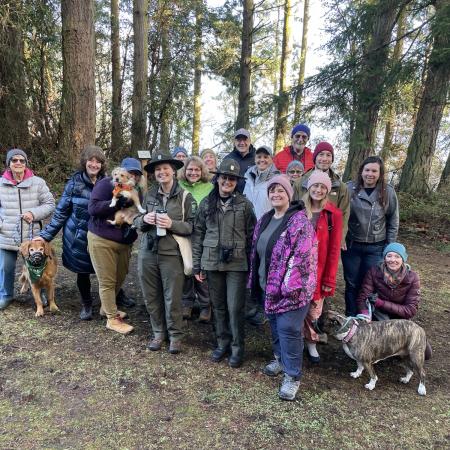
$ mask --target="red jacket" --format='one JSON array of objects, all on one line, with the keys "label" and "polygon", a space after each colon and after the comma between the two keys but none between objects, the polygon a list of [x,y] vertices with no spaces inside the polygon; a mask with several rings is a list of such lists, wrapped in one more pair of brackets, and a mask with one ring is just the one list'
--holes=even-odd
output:
[{"label": "red jacket", "polygon": [[386,313],[392,318],[410,319],[416,315],[420,298],[420,282],[418,274],[412,270],[408,270],[402,281],[394,288],[386,284],[382,271],[379,266],[373,266],[367,273],[363,281],[357,301],[358,311],[364,314],[368,314],[367,307],[365,303],[366,298],[371,294],[376,293],[378,297],[374,306],[382,312]]},{"label": "red jacket", "polygon": [[304,150],[300,159],[294,157],[292,146],[286,146],[285,148],[274,156],[273,161],[278,170],[285,174],[288,166],[294,159],[298,159],[304,166],[304,171],[306,172],[315,166],[313,160],[313,156],[311,150],[306,146]]},{"label": "red jacket", "polygon": [[[340,255],[342,232],[342,226],[343,220],[342,215],[342,211],[338,208],[330,201],[328,201],[320,214],[316,228],[316,234],[318,241],[318,269],[316,290],[314,294],[313,300],[318,300],[324,297],[330,297],[334,295],[336,284],[336,277]],[[326,292],[321,289],[323,285],[332,288],[331,292]],[[329,225],[329,219],[332,219]],[[331,225],[331,230],[328,229]]]}]

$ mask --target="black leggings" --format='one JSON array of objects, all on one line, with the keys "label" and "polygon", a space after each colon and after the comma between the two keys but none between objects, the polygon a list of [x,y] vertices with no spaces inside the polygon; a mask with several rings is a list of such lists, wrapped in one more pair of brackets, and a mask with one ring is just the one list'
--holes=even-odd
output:
[{"label": "black leggings", "polygon": [[77,286],[80,293],[81,297],[83,300],[87,300],[91,299],[91,287],[90,274],[88,273],[78,273],[77,276]]}]

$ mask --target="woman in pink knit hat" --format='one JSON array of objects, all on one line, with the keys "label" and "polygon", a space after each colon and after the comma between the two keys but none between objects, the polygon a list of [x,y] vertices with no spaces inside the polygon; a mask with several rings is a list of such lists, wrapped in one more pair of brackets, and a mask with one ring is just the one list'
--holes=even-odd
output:
[{"label": "woman in pink knit hat", "polygon": [[324,298],[333,296],[336,285],[336,277],[340,253],[340,246],[342,234],[342,212],[328,199],[328,195],[331,190],[331,180],[328,173],[316,170],[312,173],[308,180],[306,193],[303,198],[305,204],[307,215],[314,227],[318,242],[318,261],[316,289],[304,325],[304,333],[309,359],[316,364],[321,360],[315,344],[319,341],[319,336],[314,328],[314,322],[318,320],[322,312]]}]

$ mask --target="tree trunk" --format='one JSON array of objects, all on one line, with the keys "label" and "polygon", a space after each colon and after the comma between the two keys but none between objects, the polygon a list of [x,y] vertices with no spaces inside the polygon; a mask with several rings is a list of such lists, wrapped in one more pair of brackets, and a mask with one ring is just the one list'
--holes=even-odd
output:
[{"label": "tree trunk", "polygon": [[401,1],[380,0],[378,5],[371,7],[376,8],[373,14],[372,30],[366,47],[367,49],[361,64],[359,74],[358,97],[357,108],[355,114],[355,126],[350,138],[349,153],[343,179],[348,180],[355,177],[362,161],[373,152],[379,111],[384,87],[385,73],[385,68],[388,57],[388,46]]},{"label": "tree trunk", "polygon": [[418,112],[405,163],[403,167],[399,188],[402,191],[417,195],[422,195],[428,191],[428,181],[438,133],[446,101],[450,83],[450,59],[447,54],[450,46],[450,33],[448,33],[448,24],[450,20],[450,3],[446,0],[436,0],[435,5],[436,10],[435,21],[432,27],[433,47],[430,57],[424,89]]},{"label": "tree trunk", "polygon": [[123,144],[122,135],[122,106],[121,108],[122,94],[121,72],[120,65],[120,40],[119,17],[119,0],[111,0],[111,52],[112,74],[112,98],[111,121],[111,153],[112,157],[118,160],[122,158],[123,154],[122,153]]},{"label": "tree trunk", "polygon": [[447,158],[446,164],[443,171],[441,175],[440,181],[437,190],[440,192],[448,192],[450,187],[450,152]]},{"label": "tree trunk", "polygon": [[203,0],[197,0],[195,5],[196,23],[195,32],[196,30],[194,52],[195,57],[194,84],[193,113],[192,147],[192,155],[199,155],[200,135],[201,109],[201,87],[202,65],[202,34],[203,12]]},{"label": "tree trunk", "polygon": [[169,111],[172,95],[170,61],[171,59],[169,41],[169,11],[165,9],[162,14],[161,33],[161,52],[162,56],[161,65],[161,74],[160,78],[161,88],[160,123],[160,149],[167,153],[170,153],[170,134]]},{"label": "tree trunk", "polygon": [[[392,94],[392,99],[387,107],[385,130],[383,143],[381,152],[380,155],[386,166],[386,164],[391,154],[393,141],[393,137],[395,126],[397,93],[398,91],[397,86],[394,86]],[[396,41],[392,56],[392,60],[393,64],[398,64],[402,55],[404,39],[401,37],[405,34],[406,20],[406,10],[403,10],[399,16],[397,28]]]},{"label": "tree trunk", "polygon": [[280,68],[279,97],[277,107],[277,118],[275,128],[274,148],[276,152],[280,151],[284,146],[288,128],[289,99],[287,75],[287,71],[291,49],[291,0],[285,0],[284,7],[284,14],[283,35]]},{"label": "tree trunk", "polygon": [[133,85],[132,108],[131,145],[132,151],[146,149],[147,145],[146,134],[146,110],[147,88],[148,54],[148,0],[133,0],[133,26],[134,34]]},{"label": "tree trunk", "polygon": [[303,95],[303,89],[305,74],[306,63],[307,47],[307,39],[309,20],[309,0],[304,0],[303,24],[302,37],[300,59],[300,64],[298,80],[297,85],[297,90],[295,98],[294,121],[294,125],[300,122],[301,109],[302,105]]},{"label": "tree trunk", "polygon": [[59,135],[59,148],[60,156],[65,159],[65,166],[68,161],[73,167],[78,163],[80,154],[85,145],[95,144],[95,131],[96,119],[95,102],[96,98],[95,91],[95,42],[94,19],[94,0],[79,1],[75,0],[61,0],[62,29],[63,81],[62,102]]},{"label": "tree trunk", "polygon": [[236,128],[249,128],[249,118],[251,87],[251,65],[252,51],[253,31],[254,9],[254,4],[253,0],[243,0],[243,17],[242,40],[240,66],[239,101],[238,99],[238,111],[236,123]]}]

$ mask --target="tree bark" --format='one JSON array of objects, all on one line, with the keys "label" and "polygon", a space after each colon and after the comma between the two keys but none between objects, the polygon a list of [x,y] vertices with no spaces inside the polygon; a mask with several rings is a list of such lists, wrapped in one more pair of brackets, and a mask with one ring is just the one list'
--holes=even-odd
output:
[{"label": "tree bark", "polygon": [[[398,89],[395,85],[392,90],[392,99],[387,107],[385,128],[383,144],[380,155],[386,166],[386,164],[391,154],[395,127],[396,111],[396,101]],[[396,41],[392,56],[392,60],[393,64],[398,64],[402,55],[404,39],[401,37],[405,34],[406,20],[406,10],[403,10],[399,16],[396,37]]]},{"label": "tree bark", "polygon": [[251,93],[251,67],[252,51],[253,31],[254,9],[254,4],[253,0],[244,0],[243,3],[244,8],[243,13],[242,42],[241,50],[240,67],[239,100],[238,98],[238,111],[236,123],[236,129],[241,128],[249,128],[249,122],[250,101]]},{"label": "tree bark", "polygon": [[169,33],[170,13],[163,4],[164,11],[161,15],[162,19],[161,26],[161,52],[162,56],[161,65],[161,73],[160,77],[161,89],[160,122],[160,149],[167,153],[170,153],[170,134],[169,109],[172,99],[171,77],[170,62],[171,58],[169,40]]},{"label": "tree bark", "polygon": [[378,5],[371,5],[375,9],[373,15],[372,30],[366,47],[367,49],[362,62],[359,73],[360,82],[358,88],[358,97],[354,129],[350,137],[349,153],[343,179],[348,180],[355,177],[362,161],[373,152],[378,117],[384,86],[385,68],[388,57],[388,45],[397,16],[401,1],[379,0]]},{"label": "tree bark", "polygon": [[122,138],[122,109],[121,105],[122,99],[122,91],[120,60],[120,40],[119,17],[119,0],[111,0],[111,52],[112,74],[112,97],[111,120],[111,153],[113,157],[118,160],[122,158],[123,139]]},{"label": "tree bark", "polygon": [[447,158],[446,164],[443,171],[441,175],[440,181],[437,190],[440,192],[449,192],[450,188],[450,152]]},{"label": "tree bark", "polygon": [[133,0],[133,26],[134,34],[133,85],[132,108],[131,145],[132,151],[146,149],[147,145],[146,132],[146,116],[147,82],[148,60],[148,0]]},{"label": "tree bark", "polygon": [[199,155],[200,137],[201,109],[201,87],[202,65],[202,36],[203,14],[203,0],[197,0],[195,7],[196,20],[194,55],[195,53],[194,85],[193,112],[192,148],[192,155]]},{"label": "tree bark", "polygon": [[284,18],[283,29],[282,48],[280,66],[280,71],[279,94],[277,108],[277,118],[275,128],[274,148],[276,152],[280,151],[284,147],[288,126],[289,101],[289,97],[287,75],[287,71],[291,50],[291,0],[285,0],[284,5]]},{"label": "tree bark", "polygon": [[298,74],[297,90],[295,98],[294,121],[294,125],[300,122],[301,109],[302,105],[303,97],[303,88],[305,76],[306,61],[307,49],[307,40],[309,20],[309,0],[304,0],[303,24],[302,37],[300,59],[299,76]]},{"label": "tree bark", "polygon": [[433,156],[435,151],[436,141],[448,93],[450,82],[450,59],[447,54],[450,46],[450,33],[448,33],[448,24],[450,20],[450,3],[446,0],[436,0],[435,5],[436,10],[434,23],[432,27],[433,45],[430,57],[424,89],[410,143],[408,147],[407,157],[401,175],[399,187],[401,191],[408,192],[415,195],[422,195],[429,190],[428,183]]},{"label": "tree bark", "polygon": [[94,19],[94,0],[79,1],[75,0],[61,0],[62,29],[63,81],[62,102],[59,135],[59,148],[60,156],[74,166],[78,163],[80,154],[85,145],[95,143],[95,128],[96,124],[95,103],[95,42]]}]

